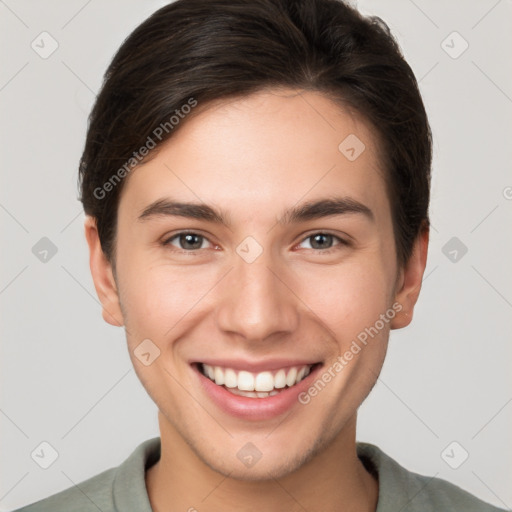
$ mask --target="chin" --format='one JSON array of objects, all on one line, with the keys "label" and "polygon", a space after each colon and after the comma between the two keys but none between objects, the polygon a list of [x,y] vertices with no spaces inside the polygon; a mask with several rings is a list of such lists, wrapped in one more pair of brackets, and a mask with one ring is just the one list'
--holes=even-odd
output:
[{"label": "chin", "polygon": [[[224,445],[225,451],[219,454],[203,453],[194,448],[195,453],[209,468],[225,477],[242,481],[265,481],[283,478],[297,471],[317,455],[330,444],[331,438],[324,434],[315,440],[303,439],[302,447],[299,443],[291,444],[281,440],[277,443],[259,442],[252,443],[248,441],[239,449],[228,448],[228,443]],[[267,446],[260,451],[256,448],[256,444]],[[286,435],[287,440],[293,439],[293,435]],[[246,460],[247,456],[253,456]]]}]

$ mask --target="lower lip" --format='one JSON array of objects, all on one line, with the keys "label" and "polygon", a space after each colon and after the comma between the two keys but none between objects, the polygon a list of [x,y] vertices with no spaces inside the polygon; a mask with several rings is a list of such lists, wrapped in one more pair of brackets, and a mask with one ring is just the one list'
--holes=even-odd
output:
[{"label": "lower lip", "polygon": [[285,388],[276,395],[263,398],[254,398],[239,396],[228,391],[222,386],[217,385],[211,380],[203,375],[197,366],[194,365],[195,372],[199,377],[200,383],[205,392],[214,403],[227,414],[246,420],[252,420],[254,421],[272,419],[289,411],[294,405],[299,406],[298,395],[306,390],[314,379],[321,365],[316,365],[308,376],[297,384],[289,388]]}]

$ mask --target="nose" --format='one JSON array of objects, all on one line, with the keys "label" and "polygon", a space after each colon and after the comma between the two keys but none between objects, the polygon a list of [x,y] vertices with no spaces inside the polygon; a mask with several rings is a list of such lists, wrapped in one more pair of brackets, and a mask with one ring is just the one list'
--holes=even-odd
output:
[{"label": "nose", "polygon": [[284,270],[272,263],[271,258],[264,253],[255,261],[249,263],[240,258],[235,258],[234,268],[229,272],[222,284],[220,304],[217,309],[216,321],[219,328],[225,332],[236,333],[247,341],[256,342],[265,340],[274,335],[294,332],[297,327],[299,321],[298,298],[294,295],[293,290],[287,280]]}]

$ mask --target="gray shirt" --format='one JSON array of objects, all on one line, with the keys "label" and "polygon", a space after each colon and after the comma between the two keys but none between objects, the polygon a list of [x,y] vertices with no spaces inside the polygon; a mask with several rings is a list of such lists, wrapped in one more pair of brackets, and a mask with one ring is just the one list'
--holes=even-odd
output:
[{"label": "gray shirt", "polygon": [[[152,512],[145,484],[145,470],[160,459],[160,437],[155,437],[140,444],[128,458],[119,466],[105,471],[72,487],[20,509],[14,512]],[[442,512],[447,511],[476,512],[496,512],[503,511],[480,500],[459,487],[439,478],[424,476],[408,471],[374,445],[366,443],[357,443],[357,453],[366,468],[379,479],[379,494],[376,512]]]}]

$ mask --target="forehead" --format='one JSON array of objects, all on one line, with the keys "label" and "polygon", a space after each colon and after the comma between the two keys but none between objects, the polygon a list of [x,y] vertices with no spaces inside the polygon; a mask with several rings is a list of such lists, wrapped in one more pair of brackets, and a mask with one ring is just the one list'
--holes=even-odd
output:
[{"label": "forehead", "polygon": [[256,209],[275,218],[274,211],[284,205],[290,206],[302,200],[311,200],[333,194],[349,196],[364,203],[371,202],[375,207],[386,208],[387,198],[385,192],[383,168],[379,154],[378,140],[373,128],[358,117],[318,92],[281,90],[260,92],[241,98],[220,101],[203,107],[199,105],[195,114],[184,120],[178,131],[164,143],[155,157],[132,171],[125,184],[119,209],[134,217],[148,204],[163,197],[173,197],[181,200],[217,204],[234,211],[247,219]]}]

